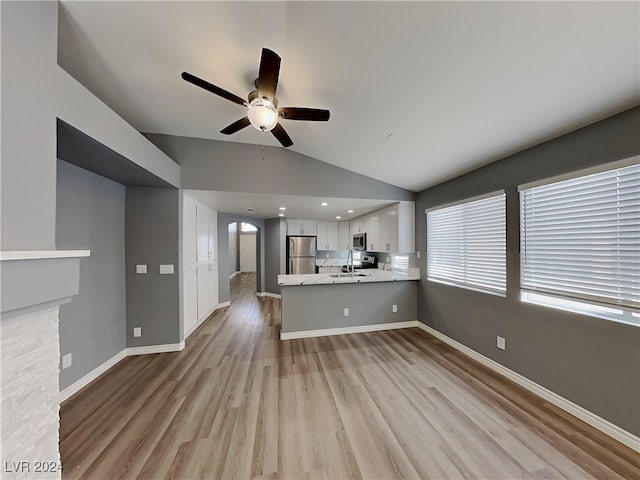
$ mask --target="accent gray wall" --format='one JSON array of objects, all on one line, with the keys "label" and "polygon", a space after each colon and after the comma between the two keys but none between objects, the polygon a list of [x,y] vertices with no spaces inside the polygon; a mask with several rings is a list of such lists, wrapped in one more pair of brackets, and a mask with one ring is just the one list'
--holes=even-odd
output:
[{"label": "accent gray wall", "polygon": [[[179,195],[178,189],[166,188],[126,187],[125,227],[126,269],[126,331],[127,347],[134,347],[178,343],[182,337],[182,322],[180,322],[179,297]],[[175,273],[171,275],[159,275],[159,264],[173,264]],[[148,274],[138,276],[135,271],[136,264],[147,264]],[[142,337],[133,337],[133,327],[142,327]]]},{"label": "accent gray wall", "polygon": [[278,147],[264,146],[264,160],[261,146],[196,138],[146,133],[146,137],[180,165],[181,169],[181,188],[192,189],[333,197],[400,200],[415,200],[415,193],[286,149]]},{"label": "accent gray wall", "polygon": [[[507,192],[507,276],[508,293],[506,298],[427,281],[425,254],[420,261],[421,279],[418,300],[419,320],[448,336],[636,435],[640,433],[640,328],[587,316],[519,302],[519,221],[517,185],[640,154],[640,106],[632,109],[489,165],[419,193],[416,205],[416,247],[424,252],[427,237],[424,209],[504,188]],[[503,351],[496,349],[496,335],[506,337],[507,350]]]},{"label": "accent gray wall", "polygon": [[234,273],[239,271],[239,244],[238,225],[236,221],[228,225],[228,251],[229,257],[228,262],[230,275]]},{"label": "accent gray wall", "polygon": [[280,294],[280,287],[277,281],[277,276],[281,273],[285,273],[280,271],[281,259],[280,255],[282,238],[281,227],[282,222],[280,218],[266,219],[265,222],[265,291],[271,293]]},{"label": "accent gray wall", "polygon": [[233,222],[248,222],[258,227],[256,242],[257,248],[257,279],[256,292],[262,292],[265,284],[264,275],[265,266],[264,225],[265,220],[218,212],[218,259],[219,303],[230,301],[229,275],[232,273],[229,261],[229,238],[228,225]]},{"label": "accent gray wall", "polygon": [[[396,281],[392,282],[295,286],[282,286],[282,326],[281,331],[287,333],[314,330],[413,321],[417,320],[417,281]],[[349,316],[345,317],[342,310],[346,307],[350,308]],[[398,313],[392,313],[392,304],[398,305]]]},{"label": "accent gray wall", "polygon": [[61,390],[72,384],[124,349],[126,345],[125,335],[126,325],[125,296],[125,251],[124,238],[125,210],[125,187],[115,182],[65,162],[58,160],[57,171],[56,247],[63,250],[91,250],[91,256],[80,259],[80,285],[79,292],[72,302],[61,306],[59,327],[61,356],[69,353],[73,353],[73,363],[69,368],[60,371],[60,386]]},{"label": "accent gray wall", "polygon": [[51,81],[55,85],[55,75],[57,52],[57,2],[23,2],[1,1],[0,5],[1,13],[1,94],[2,98],[1,119],[1,171],[0,206],[2,250],[51,250],[55,249],[56,185],[56,89],[51,87]]}]

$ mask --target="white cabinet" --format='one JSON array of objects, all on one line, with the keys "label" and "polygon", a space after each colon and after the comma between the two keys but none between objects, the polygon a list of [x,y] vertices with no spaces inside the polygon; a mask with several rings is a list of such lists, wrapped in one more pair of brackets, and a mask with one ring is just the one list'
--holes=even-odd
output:
[{"label": "white cabinet", "polygon": [[349,221],[344,221],[342,222],[338,222],[338,239],[337,250],[348,250],[352,248],[352,236]]},{"label": "white cabinet", "polygon": [[218,304],[217,224],[217,212],[183,194],[182,211],[182,257],[181,264],[183,277],[182,282],[182,306],[183,330],[187,336],[196,326],[210,315]]},{"label": "white cabinet", "polygon": [[287,219],[287,235],[304,235],[313,236],[317,235],[317,220],[295,219]]},{"label": "white cabinet", "polygon": [[355,219],[351,220],[350,225],[351,233],[352,237],[354,234],[363,233],[365,232],[365,217],[363,216],[364,217],[359,217]]},{"label": "white cabinet", "polygon": [[317,221],[317,250],[338,250],[338,223],[333,221]]},{"label": "white cabinet", "polygon": [[408,201],[402,201],[391,206],[355,219],[351,221],[351,234],[367,233],[367,250],[374,252],[405,253],[415,253],[415,203]]},{"label": "white cabinet", "polygon": [[380,215],[380,211],[376,211],[369,214],[365,217],[365,231],[367,235],[367,245],[366,250],[375,252],[376,251],[381,251],[381,242],[380,221],[381,217]]}]

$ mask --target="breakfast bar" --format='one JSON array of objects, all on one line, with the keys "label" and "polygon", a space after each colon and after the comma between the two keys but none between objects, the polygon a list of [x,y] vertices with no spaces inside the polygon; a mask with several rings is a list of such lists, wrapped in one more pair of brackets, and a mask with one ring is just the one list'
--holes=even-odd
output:
[{"label": "breakfast bar", "polygon": [[346,273],[289,275],[278,275],[282,298],[281,309],[282,321],[280,338],[286,339],[380,330],[410,326],[417,320],[417,281],[420,277],[418,268],[411,268],[405,271],[391,271],[377,270]]}]

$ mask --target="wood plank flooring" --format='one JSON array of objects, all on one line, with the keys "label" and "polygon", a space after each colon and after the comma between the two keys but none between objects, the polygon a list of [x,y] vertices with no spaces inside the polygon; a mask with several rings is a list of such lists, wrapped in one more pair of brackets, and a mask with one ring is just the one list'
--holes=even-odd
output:
[{"label": "wood plank flooring", "polygon": [[216,312],[189,337],[183,352],[128,357],[61,406],[61,451],[64,479],[166,478],[185,479],[246,478],[269,479],[355,478],[490,479],[640,479],[640,459],[636,453],[471,360],[419,329],[411,329],[285,341],[279,341],[280,300],[255,297],[255,274],[239,274],[232,279],[232,306]]}]

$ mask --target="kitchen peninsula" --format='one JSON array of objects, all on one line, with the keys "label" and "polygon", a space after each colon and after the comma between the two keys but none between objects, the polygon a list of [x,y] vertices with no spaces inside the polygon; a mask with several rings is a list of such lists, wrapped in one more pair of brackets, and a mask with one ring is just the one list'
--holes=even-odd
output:
[{"label": "kitchen peninsula", "polygon": [[289,275],[278,275],[278,282],[281,288],[282,304],[281,339],[299,338],[395,328],[402,328],[417,320],[417,281],[420,277],[417,267],[399,271],[371,270],[348,273]]}]

